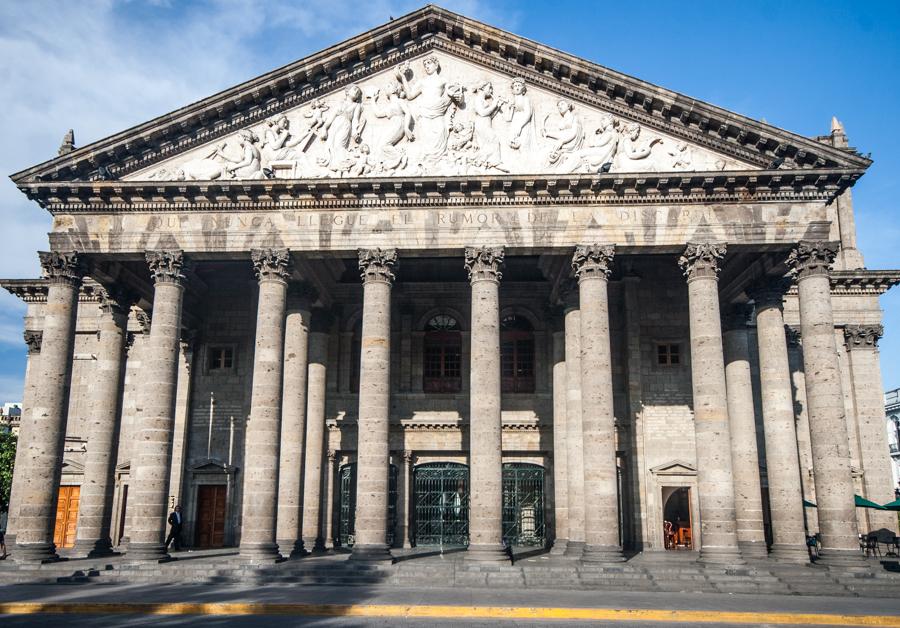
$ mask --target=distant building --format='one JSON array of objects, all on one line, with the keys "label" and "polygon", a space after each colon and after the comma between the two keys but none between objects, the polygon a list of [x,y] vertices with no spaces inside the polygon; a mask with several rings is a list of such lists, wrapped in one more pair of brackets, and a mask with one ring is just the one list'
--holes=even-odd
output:
[{"label": "distant building", "polygon": [[900,499],[900,388],[885,392],[885,410],[887,434],[892,466],[892,470],[896,496]]},{"label": "distant building", "polygon": [[9,402],[4,404],[0,410],[0,433],[10,431],[15,434],[19,432],[22,410],[22,402]]}]

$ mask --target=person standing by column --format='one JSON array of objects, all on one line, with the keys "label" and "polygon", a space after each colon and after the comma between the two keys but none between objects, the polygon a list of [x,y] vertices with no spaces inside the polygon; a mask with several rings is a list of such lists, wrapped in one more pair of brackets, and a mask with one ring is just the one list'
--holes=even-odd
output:
[{"label": "person standing by column", "polygon": [[170,530],[165,542],[165,547],[167,551],[169,546],[172,545],[174,551],[181,551],[181,536],[183,527],[182,508],[180,504],[174,507],[173,511],[168,517],[167,521],[170,526]]}]

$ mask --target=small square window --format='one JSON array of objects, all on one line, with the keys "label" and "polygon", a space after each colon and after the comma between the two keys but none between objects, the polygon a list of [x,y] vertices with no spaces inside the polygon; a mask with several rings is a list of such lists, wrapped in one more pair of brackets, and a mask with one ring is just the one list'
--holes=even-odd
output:
[{"label": "small square window", "polygon": [[210,347],[209,352],[208,371],[232,369],[234,364],[234,349],[230,347]]},{"label": "small square window", "polygon": [[671,366],[681,364],[680,345],[671,343],[661,343],[657,345],[657,364],[661,366]]}]

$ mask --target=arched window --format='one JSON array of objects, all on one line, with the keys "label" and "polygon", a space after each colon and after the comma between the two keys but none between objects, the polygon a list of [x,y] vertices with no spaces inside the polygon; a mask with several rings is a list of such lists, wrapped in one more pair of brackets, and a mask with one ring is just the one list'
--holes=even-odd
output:
[{"label": "arched window", "polygon": [[511,315],[503,318],[501,322],[501,358],[502,392],[507,393],[533,393],[535,388],[534,375],[535,345],[533,328],[529,321],[523,317],[515,315]]},{"label": "arched window", "polygon": [[461,375],[462,347],[460,329],[457,320],[448,314],[441,314],[433,317],[427,323],[424,336],[423,363],[423,388],[425,392],[440,393],[454,393],[460,391],[462,382]]}]

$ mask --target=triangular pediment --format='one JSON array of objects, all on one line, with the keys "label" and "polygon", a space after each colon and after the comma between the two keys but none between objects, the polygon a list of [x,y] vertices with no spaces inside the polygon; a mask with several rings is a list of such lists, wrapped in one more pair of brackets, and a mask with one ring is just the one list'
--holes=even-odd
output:
[{"label": "triangular pediment", "polygon": [[[650,84],[434,6],[428,6],[333,47],[174,112],[13,175],[13,181],[24,187],[45,182],[115,180],[249,180],[267,178],[439,177],[444,176],[586,173],[751,171],[781,169],[865,169],[871,162],[857,153],[807,138]],[[428,74],[424,61],[437,58],[441,71]]]},{"label": "triangular pediment", "polygon": [[696,468],[688,462],[678,459],[676,459],[654,467],[649,470],[655,475],[696,475]]}]

